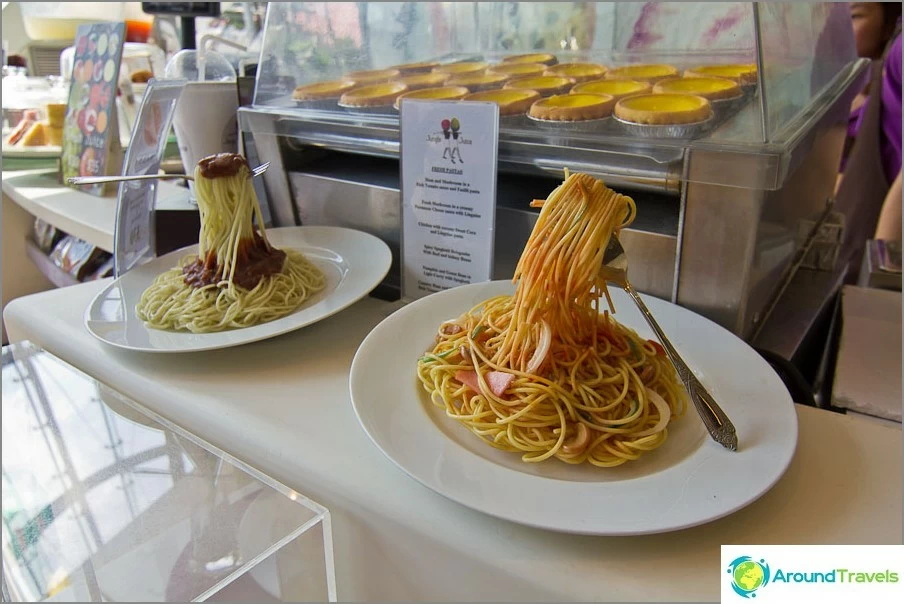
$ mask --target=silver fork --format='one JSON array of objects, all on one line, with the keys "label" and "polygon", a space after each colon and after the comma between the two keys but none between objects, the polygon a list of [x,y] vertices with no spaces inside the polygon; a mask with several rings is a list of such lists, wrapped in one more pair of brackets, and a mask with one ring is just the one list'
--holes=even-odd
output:
[{"label": "silver fork", "polygon": [[712,438],[724,447],[733,451],[737,451],[738,441],[736,431],[731,421],[696,377],[675,349],[628,279],[628,258],[617,236],[613,234],[604,253],[601,275],[607,280],[621,287],[631,296],[647,322],[660,341],[669,359],[672,363],[690,396],[695,408]]},{"label": "silver fork", "polygon": [[[71,185],[86,185],[137,180],[160,180],[177,179],[194,180],[192,175],[184,174],[148,174],[144,175],[101,176],[93,177],[71,177],[67,179],[67,183]],[[270,161],[258,166],[251,170],[251,177],[256,177],[264,173],[270,167]]]}]

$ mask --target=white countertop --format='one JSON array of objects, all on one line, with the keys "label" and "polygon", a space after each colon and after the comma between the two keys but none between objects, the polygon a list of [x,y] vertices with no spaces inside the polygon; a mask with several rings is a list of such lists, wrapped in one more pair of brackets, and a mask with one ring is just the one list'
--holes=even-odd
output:
[{"label": "white countertop", "polygon": [[[2,190],[4,194],[34,216],[69,234],[84,240],[108,252],[113,253],[113,241],[117,196],[98,197],[63,185],[58,182],[56,169],[2,171]],[[167,181],[159,181],[157,208],[172,208],[186,205],[188,197],[187,189]]]},{"label": "white countertop", "polygon": [[358,426],[348,394],[348,370],[357,347],[370,330],[399,305],[368,298],[327,320],[278,338],[233,349],[186,355],[130,354],[96,342],[82,324],[83,311],[105,282],[95,282],[18,299],[7,306],[5,317],[11,340],[28,339],[332,510],[339,600],[719,600],[721,544],[864,544],[901,543],[902,528],[902,430],[822,410],[798,406],[800,433],[796,456],[785,476],[761,499],[738,513],[706,525],[669,534],[612,538],[571,536],[524,527],[476,513],[441,497],[406,476],[382,455]]}]

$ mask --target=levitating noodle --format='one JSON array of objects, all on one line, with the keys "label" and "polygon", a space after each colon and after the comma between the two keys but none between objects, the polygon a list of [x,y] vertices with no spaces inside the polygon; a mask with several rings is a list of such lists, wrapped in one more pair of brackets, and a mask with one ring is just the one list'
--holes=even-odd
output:
[{"label": "levitating noodle", "polygon": [[435,404],[486,442],[502,450],[521,453],[525,462],[540,462],[554,457],[571,464],[587,462],[599,466],[616,466],[635,459],[665,443],[669,421],[685,412],[686,395],[659,343],[643,339],[598,308],[601,295],[609,299],[605,281],[600,276],[603,254],[611,235],[634,219],[635,207],[632,199],[609,190],[602,182],[584,174],[572,174],[543,202],[541,212],[515,271],[516,291],[514,296],[500,296],[481,303],[458,318],[440,324],[434,348],[418,361],[418,377]]},{"label": "levitating noodle", "polygon": [[250,171],[244,158],[234,154],[222,154],[201,160],[194,173],[201,225],[198,254],[184,257],[178,267],[161,274],[143,294],[137,308],[137,315],[151,327],[205,333],[250,326],[278,319],[298,309],[311,295],[325,288],[324,274],[298,251],[277,249],[268,242],[258,201],[252,185]]}]

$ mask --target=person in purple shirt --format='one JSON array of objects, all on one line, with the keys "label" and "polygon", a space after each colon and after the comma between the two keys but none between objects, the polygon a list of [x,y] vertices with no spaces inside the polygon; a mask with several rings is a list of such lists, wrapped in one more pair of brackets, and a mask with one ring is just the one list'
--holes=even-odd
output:
[{"label": "person in purple shirt", "polygon": [[[847,218],[867,231],[861,235],[871,239],[875,228],[875,238],[901,240],[902,90],[902,49],[900,31],[902,7],[900,3],[851,3],[850,13],[858,55],[872,60],[882,72],[874,71],[869,84],[854,100],[849,119],[848,134],[836,188],[838,198],[849,212],[855,211],[860,218]],[[858,161],[852,161],[855,148]],[[851,181],[844,186],[843,181]]]}]

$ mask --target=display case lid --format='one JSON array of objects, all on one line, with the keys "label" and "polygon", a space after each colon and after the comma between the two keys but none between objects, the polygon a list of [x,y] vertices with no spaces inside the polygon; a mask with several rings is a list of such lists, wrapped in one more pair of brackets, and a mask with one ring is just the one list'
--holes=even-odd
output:
[{"label": "display case lid", "polygon": [[[500,127],[500,161],[520,162],[572,162],[595,166],[616,157],[666,166],[680,161],[689,150],[718,150],[760,157],[755,186],[778,189],[789,168],[793,147],[855,83],[865,66],[857,60],[847,7],[830,3],[781,4],[732,2],[642,3],[616,2],[558,3],[546,2],[378,3],[289,2],[269,4],[253,108],[244,112],[270,115],[273,120],[254,120],[255,134],[279,134],[339,150],[392,156],[398,153],[399,114],[393,102],[363,111],[340,104],[338,98],[310,100],[292,97],[295,88],[321,81],[340,81],[359,71],[392,68],[405,73],[405,65],[442,71],[447,64],[485,65],[488,70],[523,55],[552,74],[563,62],[596,65],[571,74],[575,87],[585,80],[627,77],[649,80],[693,74],[717,65],[720,77],[735,78],[745,93],[738,99],[712,101],[713,118],[676,128],[660,128],[613,119],[605,124],[538,124],[524,116],[503,120]],[[735,184],[724,171],[694,172],[711,175],[713,184]],[[653,65],[657,68],[636,69],[640,65]]]},{"label": "display case lid", "polygon": [[211,598],[237,600],[335,600],[331,536],[328,510],[310,499],[250,467],[27,342],[2,348],[3,594],[6,601],[193,601]]}]

